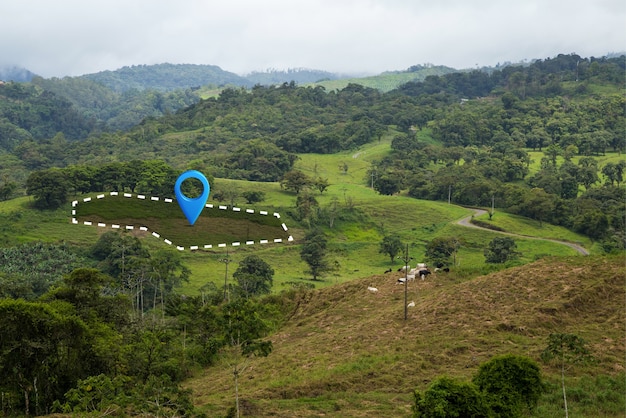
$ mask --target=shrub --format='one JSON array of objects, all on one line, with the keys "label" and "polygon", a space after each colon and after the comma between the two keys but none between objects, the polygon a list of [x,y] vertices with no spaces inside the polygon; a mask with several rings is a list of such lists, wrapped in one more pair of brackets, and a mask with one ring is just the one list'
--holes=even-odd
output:
[{"label": "shrub", "polygon": [[483,394],[479,392],[476,386],[471,383],[459,382],[447,377],[441,377],[433,382],[423,394],[418,391],[414,391],[414,417],[418,418],[425,417],[431,418],[466,417],[472,417],[476,418],[485,417],[490,417],[490,410]]},{"label": "shrub", "polygon": [[535,408],[543,390],[543,386],[539,367],[536,363],[526,357],[513,355],[496,356],[480,366],[477,375],[473,378],[473,382],[484,394],[493,411],[500,416],[513,417],[522,415],[526,409],[531,413]]}]

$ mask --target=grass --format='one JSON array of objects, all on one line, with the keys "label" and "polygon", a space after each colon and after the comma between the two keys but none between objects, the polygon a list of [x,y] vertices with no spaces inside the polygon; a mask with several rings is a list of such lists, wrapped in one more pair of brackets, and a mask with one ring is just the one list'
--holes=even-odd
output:
[{"label": "grass", "polygon": [[[347,417],[410,416],[411,392],[416,388],[423,390],[436,376],[445,375],[468,380],[481,364],[495,355],[509,353],[528,356],[538,362],[549,385],[535,416],[558,416],[559,369],[542,363],[538,359],[551,332],[575,333],[588,341],[597,362],[568,370],[573,416],[595,416],[616,417],[624,415],[623,375],[625,351],[623,326],[625,322],[623,257],[556,257],[466,280],[456,277],[456,272],[436,274],[424,281],[410,282],[407,299],[417,302],[403,321],[404,288],[395,284],[395,274],[373,276],[354,280],[320,290],[299,293],[293,301],[294,310],[286,324],[271,337],[275,349],[268,357],[252,359],[241,380],[240,394],[252,416],[288,416],[311,417],[323,414]],[[232,377],[228,367],[218,364],[185,383],[193,391],[197,405],[212,416],[222,413],[233,403]],[[378,287],[378,293],[368,292],[367,286]]]},{"label": "grass", "polygon": [[554,225],[543,223],[540,224],[538,221],[504,212],[496,212],[490,221],[487,214],[476,217],[476,219],[487,222],[508,232],[533,237],[538,237],[550,239],[556,239],[580,244],[586,247],[591,247],[592,241],[587,237],[569,230],[565,228]]},{"label": "grass", "polygon": [[265,210],[265,215],[259,210],[249,209],[254,212],[249,214],[245,208],[236,211],[225,206],[205,208],[193,226],[189,224],[176,202],[154,201],[148,198],[140,200],[136,197],[105,196],[102,198],[76,204],[76,219],[81,223],[86,221],[103,224],[109,226],[113,224],[120,225],[122,229],[129,225],[136,229],[143,227],[147,228],[147,232],[156,232],[163,238],[171,241],[173,245],[184,247],[197,246],[204,249],[205,245],[217,246],[223,243],[230,245],[235,242],[239,242],[244,246],[248,240],[258,244],[261,240],[288,239],[289,233],[282,228],[282,220]]},{"label": "grass", "polygon": [[[471,215],[472,210],[441,202],[423,201],[401,196],[381,196],[367,186],[366,172],[370,162],[389,154],[392,134],[391,130],[382,140],[348,152],[330,155],[305,154],[295,166],[312,177],[321,176],[329,179],[330,187],[323,194],[313,193],[321,208],[328,207],[333,201],[337,202],[339,213],[333,227],[325,226],[330,239],[329,260],[334,269],[320,281],[310,282],[306,264],[299,258],[300,242],[308,226],[297,222],[289,215],[295,205],[296,195],[281,189],[279,183],[264,183],[217,179],[211,185],[212,190],[234,190],[240,194],[248,189],[265,192],[265,201],[254,205],[254,209],[281,213],[280,221],[274,225],[255,224],[248,220],[237,222],[225,215],[241,215],[230,211],[205,209],[195,226],[190,228],[175,202],[171,203],[145,201],[120,197],[99,199],[94,194],[91,202],[77,204],[77,212],[81,225],[71,225],[70,204],[56,211],[41,212],[30,209],[28,196],[0,203],[0,237],[4,247],[27,241],[40,240],[49,242],[62,241],[81,246],[93,245],[101,233],[111,229],[82,225],[83,221],[137,225],[145,225],[181,247],[211,245],[229,242],[264,239],[262,228],[268,227],[280,234],[284,233],[280,222],[285,222],[295,240],[290,243],[229,247],[229,276],[236,269],[237,263],[249,254],[256,254],[269,262],[275,270],[274,288],[277,292],[296,282],[312,284],[319,288],[340,284],[362,277],[378,274],[393,266],[387,256],[378,252],[378,244],[385,234],[394,234],[410,245],[410,254],[416,263],[423,261],[427,242],[438,236],[455,236],[465,241],[457,256],[457,268],[465,271],[464,275],[470,276],[493,270],[493,266],[485,266],[483,251],[491,239],[498,236],[495,232],[466,228],[455,224],[456,220]],[[223,284],[226,266],[223,262],[227,248],[213,248],[191,252],[185,251],[180,254],[192,272],[190,281],[179,291],[196,295],[207,282]],[[564,229],[545,224],[540,229],[534,221],[497,212],[492,222],[500,224],[508,231],[543,237],[588,242]],[[556,243],[521,239],[515,239],[522,254],[518,264],[531,262],[541,255],[574,255],[575,251]],[[126,231],[144,237],[144,243],[153,249],[167,247],[162,238],[154,238],[148,232]],[[239,197],[233,204],[245,209],[249,207]],[[348,166],[347,173],[339,169],[345,162]],[[216,206],[224,203],[209,200]],[[221,218],[212,217],[213,212],[219,214]],[[271,215],[263,218],[275,220]]]},{"label": "grass", "polygon": [[[326,177],[332,185],[322,194],[314,194],[323,209],[335,200],[341,210],[333,227],[324,227],[330,236],[329,259],[335,269],[320,281],[311,282],[299,254],[301,240],[307,227],[290,217],[297,197],[276,184],[216,179],[211,190],[262,190],[267,198],[254,209],[266,209],[270,215],[278,211],[296,240],[290,243],[229,247],[228,279],[246,254],[257,254],[275,268],[274,293],[290,289],[293,283],[314,284],[317,290],[295,293],[293,316],[271,337],[275,351],[267,358],[253,359],[241,380],[243,412],[249,416],[311,416],[330,415],[340,417],[410,416],[411,390],[424,388],[440,374],[466,379],[490,356],[511,352],[537,359],[548,333],[558,331],[576,333],[590,342],[598,363],[573,370],[567,381],[572,388],[572,416],[623,416],[623,387],[618,385],[624,369],[624,258],[578,257],[573,249],[555,242],[516,238],[521,259],[504,265],[485,265],[483,251],[496,232],[463,227],[455,222],[472,214],[473,210],[440,202],[422,201],[402,196],[380,196],[367,186],[366,172],[370,161],[388,154],[391,133],[380,142],[337,155],[303,155],[295,167],[310,175]],[[149,207],[137,199],[107,198],[77,205],[79,219],[149,224],[151,229],[165,231],[185,246],[210,239],[225,240],[211,222],[219,219],[233,225],[237,214],[231,211],[205,210],[195,227],[188,227],[175,202]],[[28,197],[0,203],[0,236],[4,247],[31,240],[64,241],[84,247],[94,244],[105,228],[70,224],[70,204],[56,211],[32,211]],[[413,263],[423,261],[426,243],[438,236],[453,236],[464,240],[451,273],[435,273],[427,281],[410,282],[408,296],[417,306],[409,311],[408,321],[403,321],[404,288],[395,284],[398,273],[380,274],[392,266],[387,256],[378,252],[378,243],[385,234],[396,234],[410,246]],[[232,403],[232,377],[226,366],[218,364],[185,383],[194,390],[194,402],[209,416],[222,416]],[[224,284],[226,247],[180,252],[184,262],[192,271],[191,279],[179,292],[197,295],[206,282]],[[490,221],[509,232],[590,244],[585,238],[558,227],[499,212]],[[550,384],[535,416],[560,416],[559,405],[558,369],[541,365]],[[261,219],[251,229],[248,218],[230,236],[248,236],[248,231],[266,226]],[[164,242],[149,235],[143,241],[150,248],[168,247]],[[369,285],[379,288],[376,294],[366,292]],[[348,163],[348,172],[338,169]]]}]

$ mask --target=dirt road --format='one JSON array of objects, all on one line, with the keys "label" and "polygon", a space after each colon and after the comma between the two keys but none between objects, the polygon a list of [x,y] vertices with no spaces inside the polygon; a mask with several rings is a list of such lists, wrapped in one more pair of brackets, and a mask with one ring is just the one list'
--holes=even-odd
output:
[{"label": "dirt road", "polygon": [[583,247],[577,244],[569,242],[553,239],[536,237],[524,235],[493,230],[486,228],[481,227],[471,223],[472,216],[477,217],[488,213],[486,210],[478,209],[474,209],[474,214],[461,219],[456,222],[459,225],[467,227],[480,229],[487,230],[493,232],[516,237],[539,240],[555,242],[572,248],[578,252],[583,255],[589,255],[589,252]]}]

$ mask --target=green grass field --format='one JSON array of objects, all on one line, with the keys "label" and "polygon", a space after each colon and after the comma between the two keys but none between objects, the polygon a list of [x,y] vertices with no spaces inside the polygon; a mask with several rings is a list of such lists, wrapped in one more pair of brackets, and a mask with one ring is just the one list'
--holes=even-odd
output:
[{"label": "green grass field", "polygon": [[[235,199],[234,205],[241,208],[240,212],[207,208],[193,227],[189,226],[177,204],[118,197],[99,199],[93,193],[91,202],[83,203],[84,196],[74,197],[80,202],[76,207],[79,224],[72,224],[70,203],[56,211],[37,211],[29,208],[30,197],[23,197],[0,203],[0,245],[9,246],[30,241],[63,241],[83,247],[93,245],[101,234],[117,224],[128,233],[144,237],[144,243],[151,248],[200,247],[197,251],[182,251],[181,255],[192,272],[190,280],[180,291],[195,295],[206,282],[223,283],[226,270],[223,260],[227,250],[231,260],[229,277],[246,254],[256,254],[269,262],[275,270],[274,289],[279,292],[287,283],[300,281],[310,283],[306,265],[300,258],[300,243],[308,226],[294,220],[290,214],[295,208],[296,194],[281,189],[279,183],[261,183],[217,178],[211,186],[212,190],[233,190],[240,194],[248,189],[265,192],[265,201],[247,206],[241,197]],[[370,162],[388,155],[393,132],[389,132],[381,141],[365,145],[358,149],[330,155],[302,154],[295,167],[310,176],[327,178],[330,185],[324,193],[312,192],[322,209],[336,203],[339,211],[332,227],[324,225],[329,238],[328,258],[333,268],[321,281],[313,283],[316,287],[325,287],[380,273],[391,267],[389,257],[378,252],[378,245],[384,235],[394,234],[410,246],[410,254],[417,263],[423,261],[426,244],[436,236],[457,237],[464,243],[457,255],[456,268],[472,274],[493,270],[492,266],[485,266],[483,250],[498,233],[455,225],[457,220],[472,215],[472,210],[447,203],[418,200],[403,196],[383,196],[368,187],[367,172]],[[528,236],[577,242],[589,248],[591,241],[561,227],[545,224],[497,211],[492,223],[510,232]],[[517,263],[528,263],[543,255],[576,255],[575,250],[554,242],[516,238],[518,249],[522,254]],[[254,241],[255,245],[216,247],[219,243],[245,242]],[[148,230],[125,230],[124,225],[145,226]],[[256,215],[244,213],[245,209],[255,209]],[[215,208],[224,204],[210,199]],[[268,216],[257,215],[260,210],[268,211]],[[284,242],[274,243],[273,238],[281,238]],[[271,215],[275,212],[280,213],[280,220]],[[260,239],[268,239],[268,244],[260,244]],[[288,233],[280,226],[284,222],[288,229]],[[92,226],[83,225],[84,221],[93,222]],[[97,223],[103,223],[108,227],[96,227]],[[152,236],[151,232],[158,232],[159,238]],[[294,241],[288,242],[288,236],[293,236]],[[163,239],[173,242],[169,246]]]}]

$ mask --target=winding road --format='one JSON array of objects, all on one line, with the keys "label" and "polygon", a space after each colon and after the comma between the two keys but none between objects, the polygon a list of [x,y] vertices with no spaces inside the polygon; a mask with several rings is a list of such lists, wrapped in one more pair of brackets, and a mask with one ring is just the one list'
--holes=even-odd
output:
[{"label": "winding road", "polygon": [[565,245],[575,250],[579,253],[583,255],[589,255],[589,252],[585,248],[580,245],[574,243],[547,238],[536,237],[525,235],[506,232],[493,230],[486,228],[481,227],[471,223],[471,218],[487,214],[488,212],[482,209],[474,209],[474,214],[461,219],[456,222],[459,225],[471,228],[481,229],[501,234],[523,238],[540,240],[553,242]]}]

